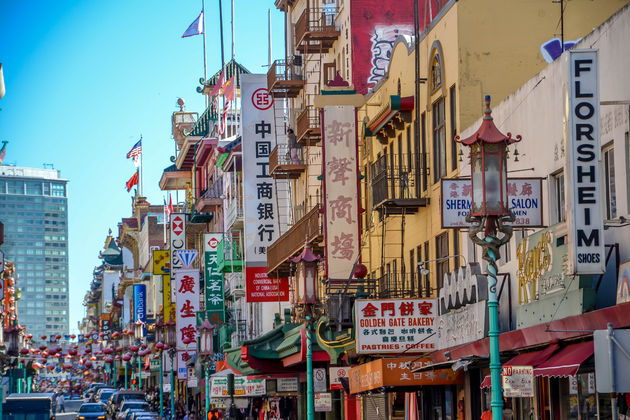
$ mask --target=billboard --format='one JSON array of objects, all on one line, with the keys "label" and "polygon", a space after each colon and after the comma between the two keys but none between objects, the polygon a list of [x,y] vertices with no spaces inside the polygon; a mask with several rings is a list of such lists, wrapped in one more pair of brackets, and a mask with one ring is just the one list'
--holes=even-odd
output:
[{"label": "billboard", "polygon": [[605,272],[605,266],[601,185],[601,153],[598,54],[597,50],[570,50],[567,55],[569,78],[567,86],[568,99],[566,103],[566,132],[567,140],[565,186],[567,194],[568,222],[570,227],[568,234],[570,249],[569,258],[572,274],[601,274]]},{"label": "billboard", "polygon": [[104,313],[109,313],[111,308],[110,307],[113,302],[114,297],[117,289],[120,282],[120,271],[106,270],[103,273],[103,281],[102,285],[103,291],[102,307],[101,312]]},{"label": "billboard", "polygon": [[[414,35],[413,24],[414,15],[413,2],[381,2],[370,0],[352,0],[351,18],[352,82],[358,93],[365,94],[379,82],[387,72],[396,39],[400,36],[410,37]],[[446,2],[439,0],[418,0],[420,33],[434,19]],[[346,75],[341,76],[346,79]]]}]

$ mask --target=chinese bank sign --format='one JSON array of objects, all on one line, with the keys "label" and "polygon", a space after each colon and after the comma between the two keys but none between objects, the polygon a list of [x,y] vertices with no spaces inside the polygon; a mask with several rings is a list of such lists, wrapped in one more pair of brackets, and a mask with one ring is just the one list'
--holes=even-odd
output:
[{"label": "chinese bank sign", "polygon": [[437,331],[437,319],[438,311],[436,299],[393,299],[391,300],[356,300],[355,305],[355,321],[357,348],[357,353],[361,354],[378,353],[376,354],[410,352],[425,352],[437,349],[438,336]]},{"label": "chinese bank sign", "polygon": [[[268,94],[266,75],[244,74],[241,82],[242,98],[242,134],[244,215],[245,235],[245,263],[247,302],[288,301],[288,293],[282,293],[283,289],[288,291],[288,279],[268,279],[266,274],[267,260],[267,249],[280,235],[279,219],[275,183],[269,172],[269,157],[272,150],[276,145],[276,130],[274,118],[273,98]],[[265,289],[257,288],[255,298],[253,290],[255,286],[264,283]]]}]

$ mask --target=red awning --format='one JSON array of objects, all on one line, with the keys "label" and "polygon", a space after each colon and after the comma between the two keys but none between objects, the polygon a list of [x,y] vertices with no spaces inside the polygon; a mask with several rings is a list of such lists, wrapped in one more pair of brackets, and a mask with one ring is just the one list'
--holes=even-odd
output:
[{"label": "red awning", "polygon": [[594,354],[594,349],[593,340],[569,345],[560,350],[546,361],[534,368],[534,376],[563,377],[575,376],[581,364]]},{"label": "red awning", "polygon": [[[541,350],[533,352],[519,354],[503,364],[502,366],[531,366],[535,368],[546,362],[559,348],[559,344],[553,344]],[[491,378],[488,374],[481,383],[480,388],[486,388],[491,386]]]}]

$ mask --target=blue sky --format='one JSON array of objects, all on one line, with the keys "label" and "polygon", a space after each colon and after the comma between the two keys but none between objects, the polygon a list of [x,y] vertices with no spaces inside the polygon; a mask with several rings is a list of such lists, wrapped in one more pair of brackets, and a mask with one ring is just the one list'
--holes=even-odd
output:
[{"label": "blue sky", "polygon": [[[203,76],[202,36],[181,39],[183,33],[201,11],[201,1],[179,0],[122,0],[98,1],[56,0],[0,1],[0,60],[4,68],[6,95],[0,102],[0,140],[9,140],[4,164],[42,168],[44,163],[52,163],[69,182],[70,327],[73,332],[84,311],[82,300],[91,280],[92,268],[101,262],[97,257],[109,229],[116,231],[117,222],[131,214],[131,193],[126,192],[124,183],[134,172],[133,163],[124,157],[134,143],[143,135],[144,167],[144,192],[152,204],[161,204],[164,194],[159,190],[158,181],[175,148],[170,133],[170,114],[177,109],[177,98],[184,97],[187,110],[204,112],[204,98],[196,92],[199,78]],[[270,0],[235,0],[235,58],[253,73],[266,73],[267,53],[267,10],[271,7],[274,59],[283,54],[283,17]],[[209,76],[220,68],[218,0],[206,0],[207,59]],[[224,36],[226,62],[231,57],[230,0],[223,0]]]}]

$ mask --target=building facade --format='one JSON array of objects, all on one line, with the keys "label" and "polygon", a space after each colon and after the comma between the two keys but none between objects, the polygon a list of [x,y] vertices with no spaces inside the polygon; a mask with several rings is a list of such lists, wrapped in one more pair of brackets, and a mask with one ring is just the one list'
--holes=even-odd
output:
[{"label": "building facade", "polygon": [[3,248],[6,258],[13,260],[19,268],[22,296],[18,303],[21,321],[34,336],[57,334],[68,334],[69,329],[68,258],[68,201],[67,180],[61,178],[60,171],[54,170],[7,166],[0,166],[0,215],[5,227],[5,241]]}]

